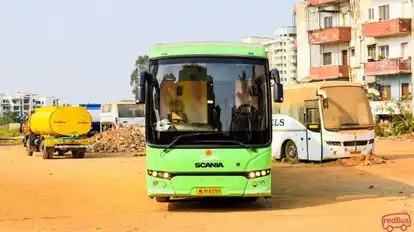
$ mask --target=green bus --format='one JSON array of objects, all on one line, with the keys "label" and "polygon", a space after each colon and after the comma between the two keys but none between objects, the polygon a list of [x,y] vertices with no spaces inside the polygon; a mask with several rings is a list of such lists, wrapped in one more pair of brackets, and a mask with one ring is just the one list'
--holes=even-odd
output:
[{"label": "green bus", "polygon": [[160,202],[167,202],[174,198],[213,197],[233,197],[254,202],[259,197],[271,197],[271,155],[272,133],[271,80],[273,80],[273,102],[283,102],[283,88],[277,70],[269,71],[268,62],[263,46],[242,43],[222,42],[211,42],[192,42],[161,44],[154,45],[150,52],[149,70],[140,73],[136,101],[140,104],[145,103],[146,147],[146,172],[148,196]]}]

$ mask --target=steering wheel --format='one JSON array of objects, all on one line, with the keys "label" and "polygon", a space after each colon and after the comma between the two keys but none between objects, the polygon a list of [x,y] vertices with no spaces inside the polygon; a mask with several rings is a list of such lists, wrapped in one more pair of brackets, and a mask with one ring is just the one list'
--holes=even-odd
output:
[{"label": "steering wheel", "polygon": [[[247,126],[248,124],[247,132],[248,140],[250,140],[252,136],[253,132],[252,134],[252,121],[256,121],[253,119],[252,118],[257,116],[258,114],[258,110],[253,106],[249,104],[243,104],[238,107],[237,108],[234,114],[235,118],[235,120],[238,120],[239,116],[244,118],[247,119]],[[254,128],[256,126],[254,125],[253,125]]]}]

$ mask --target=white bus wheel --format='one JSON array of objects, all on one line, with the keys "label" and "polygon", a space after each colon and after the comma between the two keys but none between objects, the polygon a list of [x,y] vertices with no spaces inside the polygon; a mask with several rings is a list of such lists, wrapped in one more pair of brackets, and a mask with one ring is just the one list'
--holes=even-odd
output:
[{"label": "white bus wheel", "polygon": [[297,162],[298,160],[298,153],[297,148],[295,144],[292,140],[288,140],[285,146],[285,156],[288,161],[293,162]]}]

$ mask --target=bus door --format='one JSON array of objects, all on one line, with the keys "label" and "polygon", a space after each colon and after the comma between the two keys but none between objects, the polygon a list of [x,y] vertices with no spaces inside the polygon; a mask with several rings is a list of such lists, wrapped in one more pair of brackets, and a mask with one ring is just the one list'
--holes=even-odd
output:
[{"label": "bus door", "polygon": [[307,131],[306,130],[307,144],[307,152],[308,160],[318,161],[322,159],[322,144],[321,123],[320,119],[319,100],[317,99],[313,100],[305,100],[305,120]]}]

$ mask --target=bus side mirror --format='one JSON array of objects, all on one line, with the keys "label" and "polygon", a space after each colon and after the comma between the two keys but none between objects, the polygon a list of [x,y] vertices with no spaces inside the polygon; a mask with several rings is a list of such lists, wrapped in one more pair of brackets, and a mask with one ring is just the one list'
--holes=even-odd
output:
[{"label": "bus side mirror", "polygon": [[323,106],[326,110],[329,106],[328,103],[328,99],[326,98],[327,99],[323,99]]},{"label": "bus side mirror", "polygon": [[317,96],[321,96],[323,99],[323,106],[326,110],[329,107],[327,94],[326,93],[324,90],[319,89],[317,92]]},{"label": "bus side mirror", "polygon": [[148,76],[149,76],[148,72],[144,71],[143,70],[140,74],[138,86],[136,88],[136,102],[137,104],[144,103],[145,101],[146,92],[145,91],[146,81],[148,80]]},{"label": "bus side mirror", "polygon": [[272,80],[274,81],[273,92],[273,101],[275,102],[282,103],[283,101],[284,94],[283,91],[283,85],[280,80],[280,77],[278,69],[272,69],[270,72],[271,81]]}]

